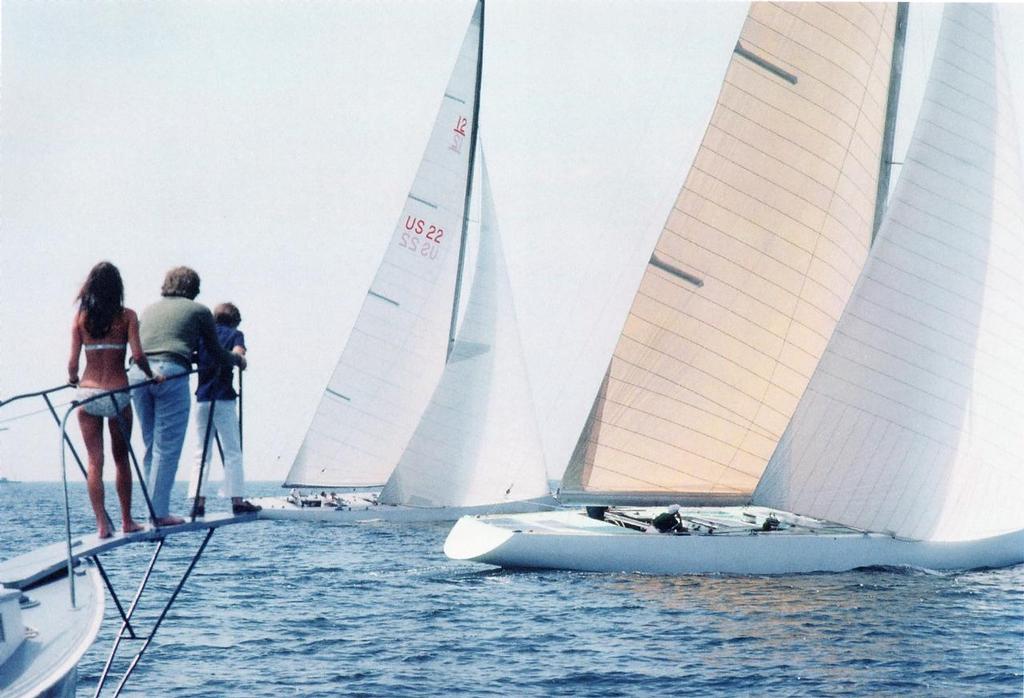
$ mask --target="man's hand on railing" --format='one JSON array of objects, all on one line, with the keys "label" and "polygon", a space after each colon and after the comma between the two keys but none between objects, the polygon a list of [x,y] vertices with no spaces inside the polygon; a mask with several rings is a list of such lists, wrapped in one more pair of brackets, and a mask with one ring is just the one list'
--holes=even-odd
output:
[{"label": "man's hand on railing", "polygon": [[72,386],[77,387],[80,380],[78,374],[70,374],[68,380],[68,384]]},{"label": "man's hand on railing", "polygon": [[237,365],[242,372],[247,368],[247,361],[245,357],[246,352],[244,346],[235,346],[231,351]]}]

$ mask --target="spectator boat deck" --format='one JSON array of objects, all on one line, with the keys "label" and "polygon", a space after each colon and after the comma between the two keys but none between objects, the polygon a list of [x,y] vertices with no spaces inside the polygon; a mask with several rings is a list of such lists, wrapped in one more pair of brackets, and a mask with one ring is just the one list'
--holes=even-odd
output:
[{"label": "spectator boat deck", "polygon": [[[229,525],[249,522],[257,520],[257,514],[234,515],[225,513],[212,515],[176,526],[154,527],[148,526],[142,531],[130,534],[116,534],[109,538],[101,539],[95,534],[74,537],[71,542],[71,558],[74,565],[80,560],[93,557],[128,544],[143,542],[155,542],[172,535],[220,528]],[[0,563],[0,584],[7,588],[25,589],[66,569],[68,558],[67,542],[61,541],[31,551]]]}]

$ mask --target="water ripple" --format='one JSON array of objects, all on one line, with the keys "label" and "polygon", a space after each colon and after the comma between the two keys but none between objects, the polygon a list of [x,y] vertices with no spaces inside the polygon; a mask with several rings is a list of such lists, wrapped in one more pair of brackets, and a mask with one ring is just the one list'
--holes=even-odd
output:
[{"label": "water ripple", "polygon": [[[422,696],[426,695],[523,696],[753,695],[812,696],[914,695],[1021,696],[1024,677],[1024,566],[1005,570],[943,573],[897,568],[867,568],[846,573],[783,577],[702,575],[685,577],[567,572],[508,572],[448,561],[440,551],[447,525],[393,526],[376,523],[354,526],[316,526],[278,521],[219,530],[125,691],[125,696]],[[6,557],[59,538],[64,524],[55,484],[0,486],[0,553]],[[180,536],[164,546],[151,587],[137,615],[138,628],[153,622],[199,543],[200,536]],[[135,546],[104,557],[105,565],[125,601],[129,600],[154,547]],[[118,623],[115,608],[108,603],[105,634],[80,664],[80,692],[92,693]],[[82,487],[74,487],[75,530],[88,531],[89,515]],[[123,671],[130,654],[115,665]]]}]

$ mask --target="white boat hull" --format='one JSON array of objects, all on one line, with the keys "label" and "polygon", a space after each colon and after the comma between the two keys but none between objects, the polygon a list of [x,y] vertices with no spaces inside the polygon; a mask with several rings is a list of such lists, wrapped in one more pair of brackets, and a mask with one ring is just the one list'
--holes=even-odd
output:
[{"label": "white boat hull", "polygon": [[510,514],[545,511],[561,506],[551,497],[537,499],[471,507],[413,507],[382,504],[377,501],[377,493],[347,493],[336,497],[337,506],[299,506],[285,497],[271,497],[255,498],[250,501],[264,508],[258,514],[260,519],[283,520],[320,521],[339,523],[352,523],[376,521],[401,522],[448,522],[455,521],[464,516],[495,514]]},{"label": "white boat hull", "polygon": [[36,605],[26,607],[20,614],[24,627],[6,627],[6,633],[26,633],[26,628],[31,628],[25,640],[0,666],[0,695],[14,697],[44,696],[49,697],[75,696],[78,662],[95,640],[102,624],[105,601],[105,592],[101,578],[95,567],[87,563],[76,568],[76,607],[71,609],[68,577],[64,577],[32,587],[24,592]]},{"label": "white boat hull", "polygon": [[534,568],[605,572],[637,572],[655,574],[781,574],[840,571],[873,566],[901,566],[941,570],[1003,567],[1024,562],[1024,530],[986,539],[958,542],[902,541],[883,534],[864,533],[825,524],[819,529],[771,531],[750,530],[742,533],[689,535],[647,534],[593,519],[576,510],[551,513],[500,518],[460,518],[445,542],[444,551],[451,559],[472,561],[508,568]]}]

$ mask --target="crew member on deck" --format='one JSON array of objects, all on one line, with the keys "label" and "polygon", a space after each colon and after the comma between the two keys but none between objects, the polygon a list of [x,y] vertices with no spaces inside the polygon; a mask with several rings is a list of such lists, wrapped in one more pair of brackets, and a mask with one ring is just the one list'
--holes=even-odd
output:
[{"label": "crew member on deck", "polygon": [[681,508],[678,504],[673,504],[668,507],[667,511],[660,514],[653,518],[651,525],[647,532],[668,533],[686,530],[679,513]]}]

